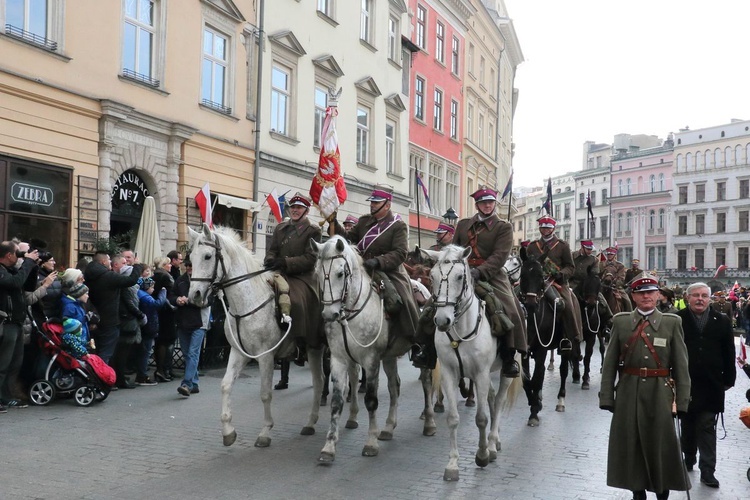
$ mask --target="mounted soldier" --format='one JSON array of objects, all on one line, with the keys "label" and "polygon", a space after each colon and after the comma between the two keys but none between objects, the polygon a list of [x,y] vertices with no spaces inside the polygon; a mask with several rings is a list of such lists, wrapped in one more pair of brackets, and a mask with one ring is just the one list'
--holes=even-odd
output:
[{"label": "mounted soldier", "polygon": [[624,288],[628,282],[625,280],[626,270],[623,264],[619,262],[616,258],[618,251],[616,247],[608,247],[605,251],[606,260],[601,264],[600,269],[602,278],[608,274],[612,274],[613,278],[613,286],[620,289]]},{"label": "mounted soldier", "polygon": [[[581,249],[573,253],[573,259],[575,267],[575,271],[569,282],[571,288],[574,292],[582,304],[584,298],[582,294],[581,287],[585,280],[590,268],[597,276],[599,273],[599,258],[593,255],[594,245],[591,240],[581,240]],[[601,316],[608,325],[613,315],[604,297],[600,292],[598,296],[599,308]]]},{"label": "mounted soldier", "polygon": [[642,273],[642,271],[639,267],[640,261],[639,259],[631,259],[631,268],[627,269],[626,271],[624,280],[626,284],[630,283],[634,279]]}]

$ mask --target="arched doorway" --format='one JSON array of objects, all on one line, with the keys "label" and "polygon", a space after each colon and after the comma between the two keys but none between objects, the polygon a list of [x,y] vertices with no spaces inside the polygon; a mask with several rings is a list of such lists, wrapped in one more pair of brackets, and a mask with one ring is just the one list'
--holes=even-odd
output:
[{"label": "arched doorway", "polygon": [[143,178],[135,170],[131,169],[124,172],[117,180],[113,187],[111,196],[112,208],[110,219],[110,238],[119,240],[123,247],[130,247],[138,231],[144,200],[149,195],[149,191]]}]

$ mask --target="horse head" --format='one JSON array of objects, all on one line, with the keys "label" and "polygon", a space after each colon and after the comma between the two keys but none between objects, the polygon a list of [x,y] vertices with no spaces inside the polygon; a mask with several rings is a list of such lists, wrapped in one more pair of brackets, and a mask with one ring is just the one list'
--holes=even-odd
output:
[{"label": "horse head", "polygon": [[352,249],[343,237],[336,235],[321,245],[312,240],[313,249],[317,251],[318,255],[315,267],[315,272],[318,279],[323,320],[327,322],[339,321],[343,319],[353,276],[360,274],[365,274],[361,265],[361,258]]},{"label": "horse head", "polygon": [[580,295],[586,306],[596,306],[599,294],[602,286],[602,282],[596,269],[596,264],[593,264],[588,267],[586,277],[581,284]]},{"label": "horse head", "polygon": [[466,309],[464,303],[468,307],[474,295],[474,286],[469,270],[468,257],[471,252],[471,248],[466,248],[454,245],[449,245],[439,252],[424,250],[436,263],[432,268],[430,277],[432,282],[433,303],[436,308],[434,320],[436,327],[441,331],[449,330]]},{"label": "horse head", "polygon": [[521,272],[522,262],[519,256],[513,255],[508,258],[503,266],[507,273],[510,280],[511,284],[515,284],[519,281]]},{"label": "horse head", "polygon": [[544,293],[545,285],[543,262],[547,256],[546,252],[539,258],[529,254],[522,248],[520,254],[523,263],[521,267],[520,278],[520,290],[529,314],[533,313],[537,304],[541,299]]}]

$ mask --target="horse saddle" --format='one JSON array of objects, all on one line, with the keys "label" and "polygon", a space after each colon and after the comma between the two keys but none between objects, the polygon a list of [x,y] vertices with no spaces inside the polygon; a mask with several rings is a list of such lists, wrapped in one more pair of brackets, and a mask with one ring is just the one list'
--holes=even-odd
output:
[{"label": "horse saddle", "polygon": [[383,304],[385,312],[392,317],[399,313],[403,306],[403,301],[396,288],[389,277],[383,272],[377,270],[373,272],[373,282],[377,284],[377,289],[379,294],[383,299]]}]

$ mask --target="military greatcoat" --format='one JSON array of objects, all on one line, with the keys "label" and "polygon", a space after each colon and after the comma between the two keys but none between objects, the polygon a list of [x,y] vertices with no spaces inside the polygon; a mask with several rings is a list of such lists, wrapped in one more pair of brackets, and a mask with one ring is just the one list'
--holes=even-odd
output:
[{"label": "military greatcoat", "polygon": [[[666,385],[667,377],[644,377],[622,373],[618,378],[618,366],[622,353],[626,352],[625,344],[633,337],[642,317],[637,311],[615,315],[609,344],[603,364],[599,404],[601,408],[614,408],[609,437],[607,476],[607,485],[618,488],[661,492],[665,490],[687,490],[690,486],[682,471],[682,459],[672,413],[673,391]],[[690,381],[687,350],[680,318],[672,314],[663,314],[656,309],[649,317],[649,325],[644,329],[662,365],[658,365],[643,339],[639,338],[635,341],[633,350],[623,358],[624,368],[668,368],[675,383],[677,411],[686,412],[690,399]]]},{"label": "military greatcoat", "polygon": [[626,269],[623,264],[619,262],[615,259],[611,260],[607,260],[600,265],[600,276],[604,277],[605,274],[610,273],[614,276],[614,281],[613,283],[616,287],[621,288],[626,284],[625,279]]},{"label": "military greatcoat", "polygon": [[318,284],[313,272],[318,253],[310,245],[311,240],[321,243],[321,230],[317,225],[313,225],[307,217],[302,217],[298,222],[286,221],[278,225],[274,231],[270,244],[266,252],[265,263],[267,264],[275,258],[284,258],[285,266],[281,273],[288,282],[290,291],[292,325],[290,335],[294,338],[304,338],[307,346],[317,349],[323,345],[325,337],[318,295]]},{"label": "military greatcoat", "polygon": [[515,296],[506,271],[503,267],[510,253],[513,237],[512,225],[495,215],[483,220],[477,215],[471,218],[463,219],[457,223],[453,244],[465,247],[471,247],[472,235],[476,234],[476,249],[480,255],[476,255],[473,250],[470,258],[480,260],[470,261],[470,266],[478,269],[483,280],[487,281],[493,286],[496,295],[502,304],[504,309],[514,326],[512,334],[504,337],[506,341],[506,347],[526,352],[528,348],[526,329],[526,323],[519,304]]},{"label": "military greatcoat", "polygon": [[393,320],[395,329],[394,333],[399,337],[413,341],[415,336],[419,318],[419,312],[412,293],[411,281],[403,265],[406,259],[408,251],[408,227],[402,220],[394,220],[395,215],[389,211],[387,215],[379,221],[373,216],[368,214],[360,217],[358,222],[348,232],[335,220],[335,233],[343,236],[356,245],[363,239],[370,229],[379,224],[385,229],[364,251],[361,257],[365,260],[374,258],[378,260],[379,264],[378,270],[386,274],[390,279],[403,303],[402,309]]},{"label": "military greatcoat", "polygon": [[588,275],[588,271],[589,267],[593,266],[593,272],[599,275],[599,259],[593,255],[587,255],[581,251],[577,251],[573,253],[573,259],[575,270],[570,280],[570,287],[574,290],[585,281]]}]

